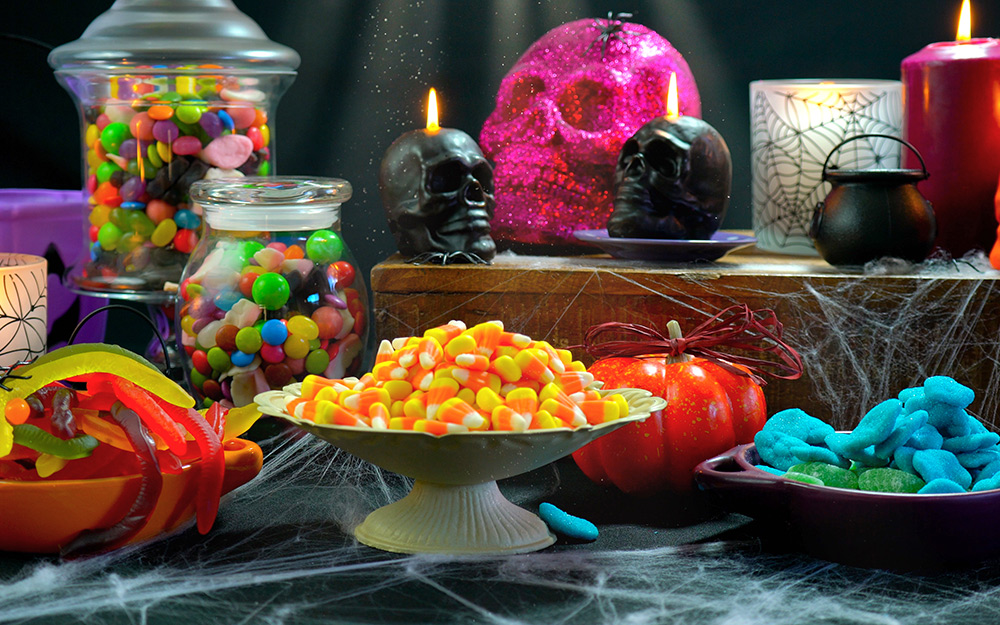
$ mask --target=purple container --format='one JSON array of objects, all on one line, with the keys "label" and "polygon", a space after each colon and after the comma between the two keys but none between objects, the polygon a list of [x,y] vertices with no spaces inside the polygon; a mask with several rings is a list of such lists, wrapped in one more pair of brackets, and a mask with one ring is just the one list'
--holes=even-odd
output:
[{"label": "purple container", "polygon": [[742,445],[698,465],[695,470],[695,481],[704,490],[717,496],[724,508],[754,517],[766,531],[806,553],[822,559],[856,566],[901,570],[936,571],[969,567],[984,561],[1000,558],[1000,490],[952,494],[904,494],[871,492],[813,485],[786,479],[756,468],[761,463],[754,444]]},{"label": "purple container", "polygon": [[[30,254],[46,257],[48,264],[48,349],[51,350],[66,343],[74,329],[82,318],[105,303],[102,299],[78,295],[65,288],[62,278],[66,270],[81,257],[84,251],[82,237],[85,199],[82,190],[0,189],[0,251]],[[75,343],[103,342],[105,330],[103,314],[85,324],[75,339]]]}]

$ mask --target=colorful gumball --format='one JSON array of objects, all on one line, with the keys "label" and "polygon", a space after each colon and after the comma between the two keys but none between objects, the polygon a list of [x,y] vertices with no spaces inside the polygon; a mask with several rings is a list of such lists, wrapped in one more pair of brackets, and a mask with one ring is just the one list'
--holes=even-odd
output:
[{"label": "colorful gumball", "polygon": [[283,307],[291,295],[289,284],[285,277],[278,273],[269,272],[260,275],[255,281],[252,288],[253,301],[267,310],[277,310]]},{"label": "colorful gumball", "polygon": [[338,233],[328,230],[319,230],[310,235],[306,243],[306,252],[309,258],[315,262],[326,264],[336,262],[341,258],[343,251],[343,241]]},{"label": "colorful gumball", "polygon": [[276,346],[284,344],[289,334],[289,330],[283,322],[277,319],[271,319],[264,323],[260,331],[261,337],[265,344]]}]

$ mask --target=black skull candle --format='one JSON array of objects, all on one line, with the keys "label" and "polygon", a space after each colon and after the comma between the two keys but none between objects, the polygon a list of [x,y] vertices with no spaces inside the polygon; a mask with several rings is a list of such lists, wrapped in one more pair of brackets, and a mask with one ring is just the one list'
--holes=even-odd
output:
[{"label": "black skull candle", "polygon": [[380,193],[390,227],[401,254],[412,262],[433,262],[444,264],[452,262],[488,263],[495,257],[496,247],[490,235],[490,221],[494,216],[493,171],[476,142],[466,133],[456,129],[440,128],[437,123],[436,98],[432,89],[429,103],[427,128],[406,133],[393,142],[384,155],[379,175]]},{"label": "black skull candle", "polygon": [[[616,165],[616,185],[614,209],[607,223],[609,236],[623,238],[687,239],[708,239],[717,231],[728,206],[731,184],[732,168],[729,150],[723,138],[712,126],[700,119],[669,112],[643,125],[623,146]],[[667,111],[678,111],[673,76]]]}]

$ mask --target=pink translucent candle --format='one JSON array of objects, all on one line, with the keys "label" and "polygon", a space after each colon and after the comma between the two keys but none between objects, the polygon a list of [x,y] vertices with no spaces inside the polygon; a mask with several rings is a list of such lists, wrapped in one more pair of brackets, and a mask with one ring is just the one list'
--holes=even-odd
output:
[{"label": "pink translucent candle", "polygon": [[[1000,39],[982,39],[933,43],[902,61],[902,77],[904,88],[904,138],[915,146],[925,160],[930,177],[919,185],[919,190],[933,204],[938,226],[937,245],[958,257],[973,249],[991,250],[997,235],[997,221],[994,215],[993,199],[1000,173]],[[919,168],[919,162],[909,151],[905,151],[904,167]]]}]

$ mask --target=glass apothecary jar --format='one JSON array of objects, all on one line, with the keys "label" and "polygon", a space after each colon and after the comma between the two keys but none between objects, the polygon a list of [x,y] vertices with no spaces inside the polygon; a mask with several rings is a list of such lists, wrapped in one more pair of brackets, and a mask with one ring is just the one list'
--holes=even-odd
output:
[{"label": "glass apothecary jar", "polygon": [[178,293],[176,334],[183,352],[191,391],[201,400],[228,401],[238,406],[251,403],[257,393],[282,387],[311,373],[331,378],[359,375],[364,361],[369,317],[366,288],[355,260],[340,235],[340,205],[351,197],[351,186],[345,180],[295,177],[249,177],[195,182],[190,189],[191,199],[205,214],[205,232],[184,270]]},{"label": "glass apothecary jar", "polygon": [[48,58],[57,79],[73,96],[80,118],[84,185],[88,196],[84,233],[87,254],[75,265],[68,278],[70,288],[117,297],[163,291],[165,283],[178,281],[188,256],[201,237],[202,217],[189,201],[189,187],[199,179],[274,174],[274,115],[278,100],[295,78],[299,57],[295,51],[268,39],[258,24],[237,9],[231,0],[119,0],[93,21],[79,39],[54,49]]}]

